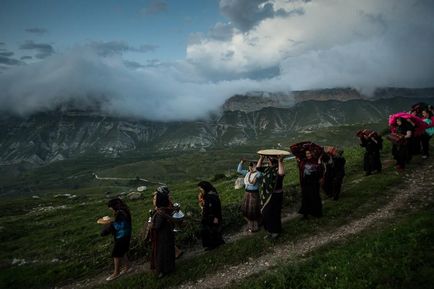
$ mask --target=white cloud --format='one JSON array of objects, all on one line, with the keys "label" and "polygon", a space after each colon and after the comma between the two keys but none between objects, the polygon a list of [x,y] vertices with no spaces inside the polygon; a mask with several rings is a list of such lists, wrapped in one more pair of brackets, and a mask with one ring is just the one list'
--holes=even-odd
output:
[{"label": "white cloud", "polygon": [[[280,66],[282,75],[293,88],[305,89],[336,85],[347,86],[374,83],[379,86],[393,83],[403,86],[407,85],[424,86],[434,84],[433,62],[429,60],[434,58],[434,3],[429,1],[393,0],[378,1],[374,0],[359,1],[353,0],[290,1],[277,0],[269,2],[276,11],[286,11],[280,17],[276,16],[265,18],[247,32],[235,30],[233,37],[227,41],[216,40],[211,37],[190,44],[187,48],[187,59],[198,66],[204,75],[211,77],[222,75],[227,79],[234,79],[241,75],[246,77],[258,71]],[[289,12],[303,10],[305,13],[293,14]],[[303,77],[296,75],[299,70],[304,71]],[[224,57],[228,53],[232,54],[230,58]],[[236,6],[233,2],[244,2],[232,0],[232,6]]]},{"label": "white cloud", "polygon": [[[56,53],[40,62],[8,69],[0,74],[0,110],[23,114],[55,108],[65,103],[73,103],[81,107],[99,105],[103,111],[115,114],[157,120],[195,119],[207,116],[209,112],[217,110],[229,96],[259,90],[272,92],[342,86],[352,86],[366,91],[383,86],[398,86],[419,87],[434,86],[434,3],[427,0],[323,0],[319,1],[287,0],[255,1],[274,12],[270,15],[262,13],[265,7],[250,10],[258,17],[251,18],[235,9],[230,18],[235,24],[219,23],[209,30],[209,35],[195,34],[187,48],[187,58],[173,63],[161,63],[157,61],[147,64],[136,63],[131,59],[124,59],[122,53],[131,48],[127,43],[110,42],[103,46],[119,53],[100,53],[101,46],[89,44],[69,51]],[[229,3],[236,8],[243,0],[220,1]],[[245,20],[250,24],[242,29],[238,24]],[[236,23],[239,13],[243,19]],[[147,51],[152,47],[142,47]]]},{"label": "white cloud", "polygon": [[237,93],[244,93],[252,89],[259,90],[265,88],[275,87],[274,83],[265,83],[249,80],[243,80],[215,82],[198,82],[185,75],[193,75],[194,67],[185,62],[164,65],[135,70],[129,69],[120,55],[101,56],[95,48],[87,46],[75,49],[63,54],[57,54],[44,61],[9,70],[0,75],[0,85],[2,92],[0,96],[1,110],[23,115],[34,112],[55,109],[65,104],[76,105],[82,108],[86,108],[98,106],[101,110],[110,114],[165,121],[167,120],[194,119],[206,117],[211,111],[216,111],[228,97]]}]

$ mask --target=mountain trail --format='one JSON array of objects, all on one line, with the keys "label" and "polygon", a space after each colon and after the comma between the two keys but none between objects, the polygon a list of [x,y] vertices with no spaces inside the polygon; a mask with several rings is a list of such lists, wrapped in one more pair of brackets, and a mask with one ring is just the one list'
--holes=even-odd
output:
[{"label": "mountain trail", "polygon": [[[233,266],[229,266],[223,269],[196,281],[189,282],[176,286],[176,288],[190,289],[197,288],[221,288],[240,281],[245,278],[254,274],[270,269],[280,263],[297,259],[329,243],[344,240],[348,237],[359,233],[372,225],[377,224],[393,217],[399,209],[418,209],[413,204],[407,208],[406,205],[413,200],[424,200],[430,202],[434,201],[434,182],[430,180],[434,172],[434,165],[430,163],[416,168],[411,172],[407,172],[403,175],[404,179],[404,183],[393,189],[396,193],[389,203],[375,212],[342,226],[331,232],[321,232],[317,234],[298,241],[289,243],[276,245],[270,248],[271,252],[255,259],[251,258],[246,262]],[[63,286],[55,287],[59,289],[89,288],[106,283],[105,279],[112,271],[108,271],[91,278],[86,279]],[[132,271],[127,275],[134,275],[150,271],[148,262],[143,262],[141,259],[131,262]],[[181,259],[188,259],[205,253],[199,244],[184,253]],[[241,231],[234,234],[225,236],[226,243],[230,243],[240,239],[249,235],[244,228]],[[285,213],[282,222],[286,222],[299,216],[295,213]]]},{"label": "mountain trail", "polygon": [[254,274],[270,269],[282,262],[289,261],[302,257],[312,251],[332,242],[343,240],[362,231],[375,224],[376,225],[389,219],[394,216],[399,209],[415,210],[419,208],[410,202],[414,200],[423,200],[425,203],[434,201],[434,196],[432,176],[434,173],[434,165],[426,165],[404,175],[405,180],[404,184],[395,189],[396,193],[392,200],[386,205],[375,212],[338,228],[332,232],[323,232],[298,241],[274,246],[271,252],[254,259],[250,258],[247,262],[237,265],[228,267],[204,278],[193,282],[189,282],[177,287],[182,289],[205,288],[222,288],[239,281]]}]

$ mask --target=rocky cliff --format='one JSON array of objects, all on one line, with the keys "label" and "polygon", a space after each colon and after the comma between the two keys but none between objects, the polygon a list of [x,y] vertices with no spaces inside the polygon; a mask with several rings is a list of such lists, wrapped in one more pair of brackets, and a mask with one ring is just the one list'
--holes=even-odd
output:
[{"label": "rocky cliff", "polygon": [[[344,101],[331,100],[321,101],[306,101],[287,107],[264,106],[253,111],[254,105],[248,110],[225,111],[220,115],[205,121],[173,122],[168,123],[116,118],[92,112],[64,111],[41,113],[26,118],[12,117],[2,117],[0,124],[0,165],[25,162],[37,165],[41,165],[59,160],[69,159],[89,153],[115,158],[125,153],[138,153],[158,151],[185,150],[201,150],[213,147],[235,146],[258,140],[271,139],[277,136],[281,137],[290,135],[296,131],[313,129],[338,125],[377,122],[385,120],[389,114],[407,109],[419,99],[411,98],[395,98],[391,99],[377,99],[373,100],[359,99]],[[423,98],[426,102],[434,103],[434,98]]]}]

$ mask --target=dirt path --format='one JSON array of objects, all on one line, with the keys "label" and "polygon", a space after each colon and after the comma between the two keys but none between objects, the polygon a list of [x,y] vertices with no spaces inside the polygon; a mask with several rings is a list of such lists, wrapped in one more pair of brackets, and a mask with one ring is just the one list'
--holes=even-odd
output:
[{"label": "dirt path", "polygon": [[[255,259],[249,258],[249,261],[235,266],[228,267],[211,275],[207,275],[202,279],[192,282],[188,282],[182,285],[175,287],[184,289],[201,288],[221,288],[227,286],[233,282],[238,282],[247,277],[259,272],[269,269],[280,262],[294,259],[329,243],[344,239],[349,236],[356,234],[367,228],[373,224],[389,218],[394,215],[397,209],[404,208],[407,202],[411,199],[418,198],[416,199],[426,198],[431,201],[434,199],[434,181],[431,181],[434,170],[434,165],[426,165],[419,169],[415,170],[410,174],[404,175],[404,184],[397,189],[394,197],[387,205],[373,213],[338,228],[332,232],[323,232],[294,243],[284,244],[274,246],[269,254],[263,255]],[[96,276],[91,279],[87,279],[61,287],[55,287],[59,289],[89,288],[106,283],[105,278],[109,275],[109,271]],[[132,263],[132,271],[128,275],[134,275],[145,272],[149,272],[149,264],[139,260]],[[203,249],[198,246],[187,250],[182,258],[185,259],[192,258],[204,254]],[[233,242],[249,235],[242,229],[240,233],[225,236],[225,240],[229,243]],[[287,213],[282,218],[283,223],[298,217],[296,213]],[[425,184],[422,186],[418,186],[414,184]]]},{"label": "dirt path", "polygon": [[372,225],[377,224],[390,218],[395,214],[398,209],[406,208],[411,209],[417,209],[408,205],[410,200],[424,200],[431,203],[434,199],[434,181],[431,180],[434,173],[434,165],[427,165],[423,169],[415,170],[413,173],[405,175],[405,180],[404,185],[396,191],[396,195],[387,205],[373,213],[338,228],[332,232],[324,232],[293,243],[278,245],[273,247],[273,251],[256,259],[249,259],[249,261],[238,265],[229,267],[194,282],[190,282],[176,287],[185,289],[200,288],[222,288],[229,285],[234,282],[238,282],[247,277],[268,269],[283,261],[289,261],[302,256],[329,243],[345,239],[345,238],[358,233]]}]

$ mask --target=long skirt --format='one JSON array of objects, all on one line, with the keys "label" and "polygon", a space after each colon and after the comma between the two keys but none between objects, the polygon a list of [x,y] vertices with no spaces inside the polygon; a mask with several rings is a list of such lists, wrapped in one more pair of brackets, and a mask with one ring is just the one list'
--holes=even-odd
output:
[{"label": "long skirt", "polygon": [[401,169],[405,168],[405,164],[409,161],[409,155],[412,155],[409,153],[409,149],[407,144],[394,144],[392,148],[392,154],[397,163],[397,167]]},{"label": "long skirt", "polygon": [[150,263],[151,269],[155,270],[157,274],[161,273],[166,274],[174,271],[175,267],[175,235],[170,226],[167,226],[161,230],[151,230],[152,238],[151,236],[152,244],[152,253]]},{"label": "long skirt", "polygon": [[282,228],[281,221],[281,211],[283,199],[283,193],[272,193],[267,200],[264,205],[262,209],[263,221],[264,228],[270,233],[281,233]]},{"label": "long skirt", "polygon": [[307,182],[302,185],[302,203],[300,208],[299,213],[305,215],[311,215],[317,217],[322,217],[322,204],[320,194],[320,187],[319,182]]},{"label": "long skirt", "polygon": [[225,243],[222,236],[222,227],[221,225],[211,224],[202,224],[201,233],[202,244],[204,248],[212,249],[217,247]]},{"label": "long skirt", "polygon": [[380,158],[380,154],[379,151],[366,151],[364,155],[364,171],[368,173],[370,173],[373,171],[380,171],[382,170],[382,166]]},{"label": "long skirt", "polygon": [[260,199],[259,192],[257,191],[246,191],[244,197],[241,209],[243,216],[249,220],[254,221],[259,219],[261,215],[260,208],[261,210],[260,203]]},{"label": "long skirt", "polygon": [[343,181],[343,176],[336,176],[333,180],[333,191],[332,195],[334,200],[338,200],[339,197],[341,192],[341,189]]}]

